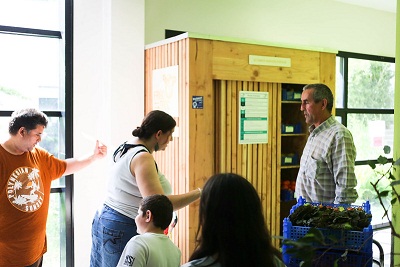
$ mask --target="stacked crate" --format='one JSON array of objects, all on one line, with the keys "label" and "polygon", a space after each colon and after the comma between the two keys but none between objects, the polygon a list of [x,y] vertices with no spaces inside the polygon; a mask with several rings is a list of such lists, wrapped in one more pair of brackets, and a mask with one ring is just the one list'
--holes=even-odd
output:
[{"label": "stacked crate", "polygon": [[[315,249],[315,254],[313,266],[320,266],[327,267],[334,266],[334,262],[338,259],[338,267],[368,267],[372,266],[372,250],[373,232],[371,224],[360,231],[331,229],[325,228],[317,228],[325,238],[323,246],[319,244],[313,244]],[[288,217],[283,220],[283,237],[287,240],[293,240],[295,241],[305,236],[312,227],[294,226]],[[302,260],[287,252],[290,247],[289,245],[283,245],[282,248],[284,263],[289,267],[298,267],[302,261]],[[355,208],[362,208],[365,212],[370,214],[370,206],[368,201],[361,206],[341,204],[328,204],[333,207],[341,207],[346,208],[350,207]],[[322,203],[309,203],[300,197],[297,204],[292,207],[290,214],[292,214],[296,208],[307,203],[314,206],[318,206]]]}]

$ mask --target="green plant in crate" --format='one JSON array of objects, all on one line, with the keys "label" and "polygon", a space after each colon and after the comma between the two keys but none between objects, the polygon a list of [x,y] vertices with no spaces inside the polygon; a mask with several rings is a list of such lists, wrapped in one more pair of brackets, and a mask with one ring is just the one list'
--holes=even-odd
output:
[{"label": "green plant in crate", "polygon": [[[400,164],[400,159],[393,160],[381,155],[374,161],[369,161],[369,166],[373,169],[376,176],[370,183],[373,189],[373,197],[377,198],[384,211],[383,216],[387,218],[394,236],[400,238],[400,233],[397,233],[392,223],[390,216],[390,206],[400,201],[400,195],[395,186],[400,184],[400,180],[395,178],[395,170]],[[324,257],[326,253],[333,249],[334,243],[338,241],[335,237],[329,236],[325,237],[322,231],[316,227],[311,227],[307,234],[296,240],[283,239],[283,244],[289,248],[284,252],[293,256],[294,258],[301,259],[300,266],[305,267],[318,266],[318,261]],[[311,214],[325,212],[311,206],[305,206],[297,213],[303,212],[302,216],[296,215],[291,221],[297,219],[304,222],[310,226],[318,226],[317,222],[321,219],[319,218],[316,219],[311,216],[307,220],[303,220],[304,212]],[[333,262],[334,267],[338,267],[341,261],[346,261],[348,253],[352,251],[347,249],[337,256]],[[347,221],[343,224],[337,224],[335,228],[348,229],[352,228]],[[383,150],[386,155],[390,153],[391,150],[389,146],[385,146]],[[384,201],[388,196],[392,196],[390,203]],[[350,217],[346,215],[346,221]],[[320,247],[324,248],[322,253]],[[383,168],[376,168],[378,166]]]}]

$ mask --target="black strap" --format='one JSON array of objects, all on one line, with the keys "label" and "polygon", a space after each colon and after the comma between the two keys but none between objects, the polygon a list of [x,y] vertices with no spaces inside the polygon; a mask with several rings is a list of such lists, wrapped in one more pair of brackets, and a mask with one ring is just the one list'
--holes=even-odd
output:
[{"label": "black strap", "polygon": [[[115,150],[113,154],[113,159],[115,163],[117,160],[116,158],[119,154],[119,158],[120,158],[125,154],[127,153],[129,149],[140,146],[145,148],[140,150],[133,155],[133,157],[139,153],[144,152],[148,152],[147,148],[144,145],[140,144],[127,144],[127,141],[122,144]],[[158,173],[158,167],[156,162],[155,161],[155,166]]]},{"label": "black strap", "polygon": [[[129,149],[136,147],[141,146],[145,148],[147,148],[144,145],[140,144],[127,144],[127,141],[123,143],[114,151],[113,155],[113,159],[115,163],[116,162],[116,158],[119,154],[120,159],[124,154],[126,154]],[[138,151],[135,155],[140,152],[147,151],[146,149],[141,149],[143,150]]]}]

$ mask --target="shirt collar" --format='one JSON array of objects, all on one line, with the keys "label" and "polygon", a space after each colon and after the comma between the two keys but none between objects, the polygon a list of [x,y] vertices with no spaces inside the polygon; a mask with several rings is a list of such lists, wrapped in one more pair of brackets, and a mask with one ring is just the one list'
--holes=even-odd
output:
[{"label": "shirt collar", "polygon": [[309,132],[315,135],[330,127],[335,122],[335,118],[331,115],[330,117],[323,122],[317,127],[316,128],[314,124],[310,126],[309,127]]}]

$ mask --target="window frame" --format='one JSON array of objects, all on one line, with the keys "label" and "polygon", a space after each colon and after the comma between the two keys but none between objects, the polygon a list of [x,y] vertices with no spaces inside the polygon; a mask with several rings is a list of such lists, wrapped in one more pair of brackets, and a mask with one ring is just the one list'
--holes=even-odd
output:
[{"label": "window frame", "polygon": [[[390,63],[395,63],[395,58],[357,53],[341,51],[338,51],[336,57],[340,57],[343,58],[343,70],[340,71],[343,73],[343,108],[335,107],[335,116],[340,117],[343,125],[347,127],[347,116],[350,114],[384,114],[394,115],[394,109],[359,108],[348,108],[348,76],[349,68],[348,64],[349,59],[357,59],[375,61],[385,62]],[[355,165],[358,166],[368,165],[372,162],[378,165],[378,162],[376,158],[372,159],[364,160],[356,160]],[[376,225],[372,225],[374,229],[381,229],[386,228],[389,226],[388,222]],[[389,158],[389,160],[393,160],[393,158]]]},{"label": "window frame", "polygon": [[[74,156],[73,143],[73,70],[73,0],[65,0],[65,140],[66,158],[70,158]],[[73,174],[70,175],[65,178],[65,194],[66,216],[66,266],[70,267],[74,267],[74,228],[73,226],[74,222],[73,199]]]},{"label": "window frame", "polygon": [[[60,31],[46,30],[34,28],[16,27],[5,25],[0,25],[0,34],[9,34],[31,36],[42,38],[51,38],[64,39],[64,53],[65,75],[63,78],[65,82],[65,111],[51,111],[41,110],[49,117],[64,117],[65,121],[65,157],[69,158],[73,157],[73,0],[64,0],[65,8],[64,20],[65,30],[64,34]],[[65,218],[65,238],[66,242],[65,257],[65,266],[72,267],[74,266],[74,251],[73,202],[73,175],[69,175],[65,177],[65,186],[51,187],[51,194],[65,194],[65,207],[66,211]],[[10,117],[13,111],[14,110],[0,110],[0,117]],[[61,252],[62,256],[64,253],[62,250]]]}]

